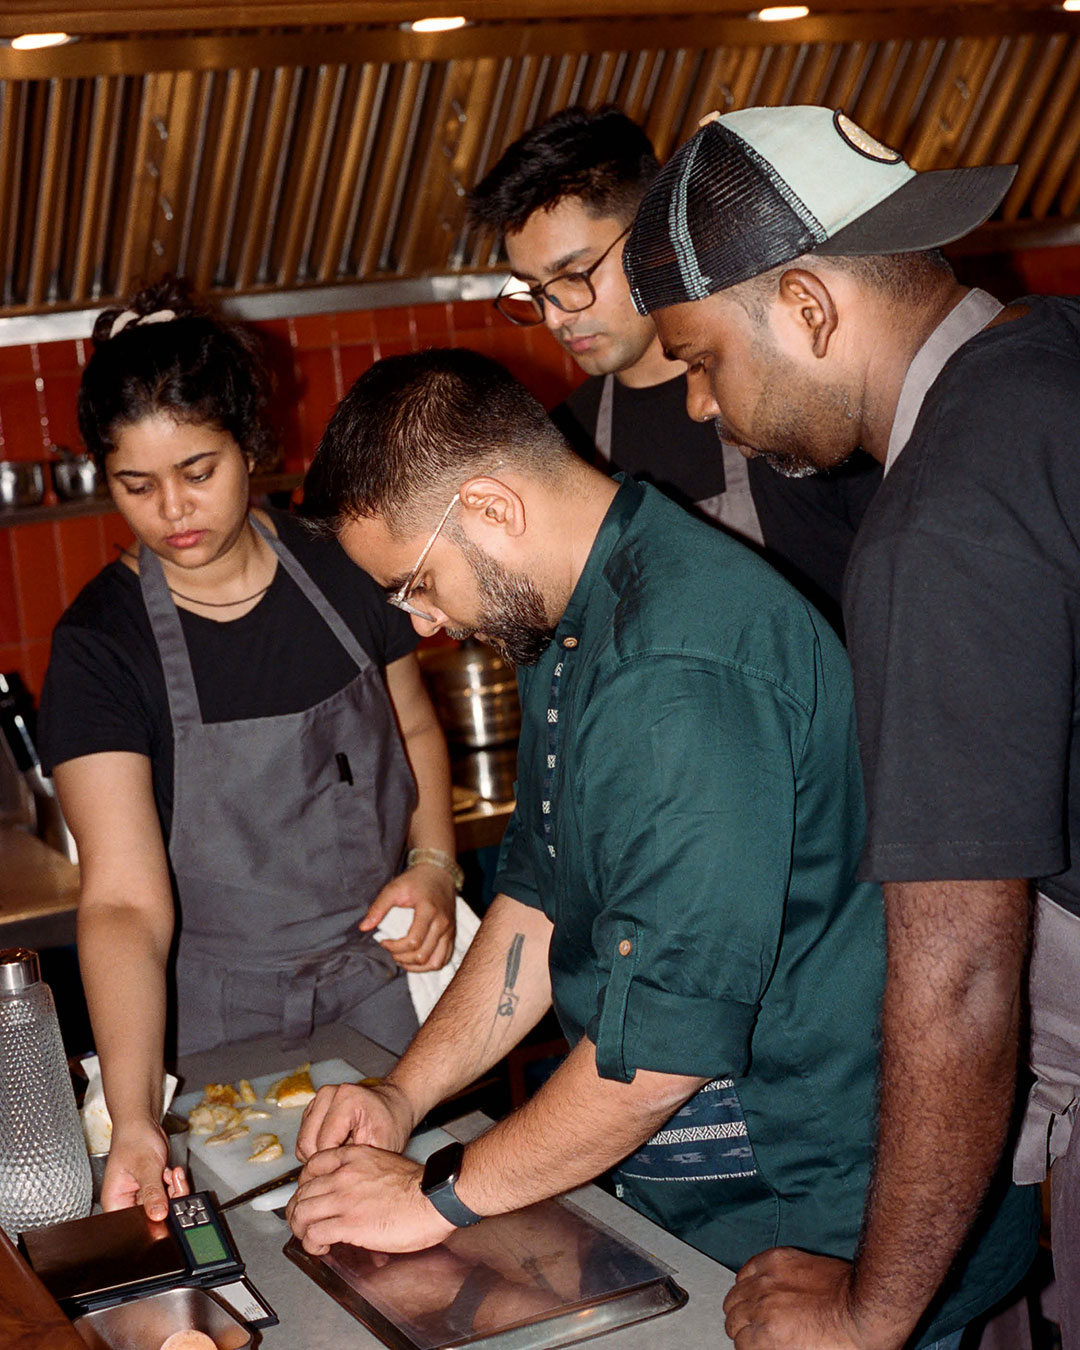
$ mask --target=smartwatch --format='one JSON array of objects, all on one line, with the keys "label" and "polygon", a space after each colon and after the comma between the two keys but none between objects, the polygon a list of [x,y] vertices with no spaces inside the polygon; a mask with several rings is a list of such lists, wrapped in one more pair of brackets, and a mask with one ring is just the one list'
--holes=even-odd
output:
[{"label": "smartwatch", "polygon": [[426,1161],[421,1183],[421,1191],[443,1217],[459,1228],[476,1224],[483,1216],[476,1213],[460,1200],[455,1190],[465,1146],[455,1142],[435,1152]]}]

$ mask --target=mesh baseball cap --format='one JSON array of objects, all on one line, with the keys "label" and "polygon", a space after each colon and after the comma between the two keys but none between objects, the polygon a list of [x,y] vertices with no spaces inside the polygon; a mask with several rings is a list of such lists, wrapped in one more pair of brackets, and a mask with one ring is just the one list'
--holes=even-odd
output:
[{"label": "mesh baseball cap", "polygon": [[646,192],[624,249],[623,264],[637,311],[643,314],[678,303],[701,299],[807,253],[840,256],[901,253],[935,248],[961,237],[985,221],[1002,199],[1016,173],[1016,165],[992,165],[917,173],[894,151],[868,134],[841,111],[813,106],[755,107],[724,115],[709,114],[696,134],[677,151]]}]

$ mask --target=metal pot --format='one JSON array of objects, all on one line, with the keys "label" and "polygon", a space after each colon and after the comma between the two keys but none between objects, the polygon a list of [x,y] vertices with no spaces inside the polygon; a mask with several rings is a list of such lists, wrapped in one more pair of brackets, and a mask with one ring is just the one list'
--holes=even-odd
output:
[{"label": "metal pot", "polygon": [[495,802],[505,802],[513,800],[517,760],[517,748],[514,743],[490,748],[476,749],[454,755],[451,764],[452,779],[455,785],[471,790],[484,800]]},{"label": "metal pot", "polygon": [[44,494],[44,480],[43,465],[35,461],[0,461],[0,507],[11,507],[36,505],[42,501]]},{"label": "metal pot", "polygon": [[63,501],[86,499],[96,494],[99,484],[99,477],[97,467],[94,461],[88,454],[76,455],[66,453],[63,458],[51,462],[51,474],[57,497]]},{"label": "metal pot", "polygon": [[504,744],[516,740],[520,729],[521,713],[515,674],[512,667],[491,648],[471,639],[456,647],[446,646],[420,649],[419,658],[440,721],[449,742],[454,745],[480,748]]}]

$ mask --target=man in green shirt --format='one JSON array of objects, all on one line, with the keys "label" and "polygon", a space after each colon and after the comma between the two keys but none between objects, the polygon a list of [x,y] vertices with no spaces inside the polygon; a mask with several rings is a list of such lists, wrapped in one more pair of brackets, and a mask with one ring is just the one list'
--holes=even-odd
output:
[{"label": "man in green shirt", "polygon": [[[307,1112],[297,1152],[309,1161],[289,1215],[311,1252],[341,1240],[382,1250],[411,1250],[438,1243],[455,1226],[555,1195],[612,1167],[624,1200],[731,1268],[777,1242],[844,1257],[853,1253],[869,1171],[878,1004],[883,980],[883,923],[877,888],[854,880],[864,829],[848,661],[829,626],[790,586],[746,547],[694,520],[648,486],[605,478],[574,455],[538,405],[496,362],[459,349],[382,360],[357,382],[331,421],[305,486],[305,507],[411,616],[419,633],[477,634],[519,663],[523,714],[516,807],[501,854],[497,897],[453,983],[394,1071],[380,1087],[323,1089]],[[572,1048],[567,1059],[527,1106],[427,1172],[397,1154],[424,1113],[500,1059],[553,1004]]]}]

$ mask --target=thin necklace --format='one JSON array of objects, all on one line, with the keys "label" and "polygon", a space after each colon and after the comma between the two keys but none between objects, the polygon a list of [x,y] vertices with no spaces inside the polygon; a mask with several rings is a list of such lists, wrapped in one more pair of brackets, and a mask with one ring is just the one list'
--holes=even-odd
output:
[{"label": "thin necklace", "polygon": [[[222,608],[239,606],[258,598],[268,591],[276,578],[276,569],[275,575],[268,584],[246,597],[232,601],[222,602],[211,602],[195,598],[174,589],[166,583],[169,593],[190,603],[205,607]],[[125,556],[136,557],[135,553],[129,548],[121,548],[121,553]]]},{"label": "thin necklace", "polygon": [[195,598],[180,592],[171,587],[168,587],[170,594],[194,604],[204,607],[222,608],[239,606],[257,598],[266,593],[272,585],[273,580],[265,586],[248,596],[241,599],[225,602],[211,602]]}]

